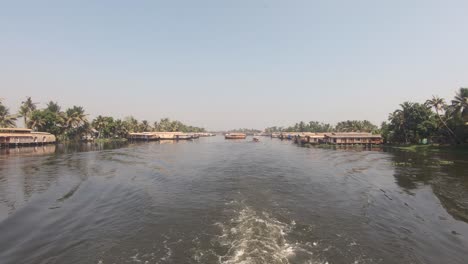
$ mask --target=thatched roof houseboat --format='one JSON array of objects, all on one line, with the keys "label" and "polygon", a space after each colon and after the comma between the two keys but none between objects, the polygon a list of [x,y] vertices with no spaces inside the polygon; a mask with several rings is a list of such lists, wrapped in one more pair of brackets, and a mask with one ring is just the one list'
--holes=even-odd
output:
[{"label": "thatched roof houseboat", "polygon": [[229,133],[225,135],[225,139],[244,139],[246,138],[246,134],[244,133]]},{"label": "thatched roof houseboat", "polygon": [[0,146],[9,146],[32,145],[36,145],[52,143],[56,143],[56,137],[52,134],[44,132],[35,132],[30,129],[18,128],[0,128]]},{"label": "thatched roof houseboat", "polygon": [[283,140],[284,139],[292,140],[294,137],[302,133],[300,132],[281,132],[279,136],[279,138]]},{"label": "thatched roof houseboat", "polygon": [[382,135],[374,135],[371,133],[366,133],[350,132],[348,133],[333,133],[325,135],[324,139],[324,143],[336,145],[378,145],[383,144]]},{"label": "thatched roof houseboat", "polygon": [[332,133],[322,133],[308,132],[304,132],[296,135],[295,135],[294,139],[295,143],[308,144],[318,144],[323,143],[326,135]]},{"label": "thatched roof houseboat", "polygon": [[271,134],[271,138],[279,138],[280,134],[279,132],[274,132]]},{"label": "thatched roof houseboat", "polygon": [[190,140],[196,137],[195,135],[181,132],[140,132],[136,133],[129,133],[128,139],[133,140],[153,141],[156,140]]}]

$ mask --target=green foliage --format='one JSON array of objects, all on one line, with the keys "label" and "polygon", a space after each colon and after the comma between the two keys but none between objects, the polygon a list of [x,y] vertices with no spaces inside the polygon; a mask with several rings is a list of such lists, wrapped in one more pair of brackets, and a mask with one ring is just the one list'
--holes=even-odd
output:
[{"label": "green foliage", "polygon": [[235,129],[227,131],[230,133],[243,133],[251,135],[259,133],[261,133],[261,131],[257,129],[239,128],[241,129]]},{"label": "green foliage", "polygon": [[452,99],[452,104],[451,106],[453,115],[458,115],[465,124],[468,122],[468,88],[460,88],[457,92],[453,100]]},{"label": "green foliage", "polygon": [[335,131],[338,132],[376,132],[378,131],[378,127],[367,120],[359,121],[361,120],[346,120],[348,121],[343,121],[336,124]]},{"label": "green foliage", "polygon": [[181,122],[176,120],[172,121],[168,118],[163,118],[158,122],[154,122],[154,131],[163,132],[175,132],[196,133],[200,133],[205,132],[207,131],[203,128],[191,126],[186,125]]},{"label": "green foliage", "polygon": [[468,88],[460,88],[451,102],[451,105],[447,105],[444,99],[434,96],[423,104],[407,102],[400,105],[400,109],[398,109],[389,115],[389,123],[383,123],[381,127],[383,137],[386,142],[397,144],[419,144],[421,140],[426,139],[431,143],[453,143],[458,144],[467,142],[468,136]]},{"label": "green foliage", "polygon": [[314,132],[318,133],[331,132],[378,132],[378,127],[366,120],[361,121],[359,120],[348,120],[337,123],[336,127],[329,124],[316,121],[311,121],[307,123],[302,121],[291,126],[285,128],[281,127],[271,127],[264,130],[268,133],[288,131],[289,132]]},{"label": "green foliage", "polygon": [[0,127],[15,127],[17,118],[15,115],[11,115],[9,112],[9,109],[2,104],[1,99],[0,101]]},{"label": "green foliage", "polygon": [[27,124],[33,112],[37,109],[36,105],[38,104],[33,102],[31,97],[27,97],[25,101],[23,101],[20,107],[19,113],[18,114],[24,118],[24,124]]},{"label": "green foliage", "polygon": [[34,110],[31,115],[29,121],[28,119],[27,127],[36,131],[47,132],[55,135],[56,137],[61,138],[63,133],[64,133],[64,129],[63,125],[64,119],[58,114],[47,109],[40,110]]},{"label": "green foliage", "polygon": [[392,143],[418,144],[421,140],[429,138],[430,136],[434,134],[438,127],[435,115],[427,105],[409,102],[405,102],[400,105],[401,109],[398,109],[391,113],[389,117],[388,132],[384,133],[387,135],[386,141]]},{"label": "green foliage", "polygon": [[334,131],[334,127],[328,123],[324,123],[316,121],[311,121],[307,123],[306,123],[302,121],[298,123],[296,123],[292,126],[286,127],[287,128],[281,127],[275,127],[277,126],[266,128],[265,131],[266,133],[283,132],[329,132]]}]

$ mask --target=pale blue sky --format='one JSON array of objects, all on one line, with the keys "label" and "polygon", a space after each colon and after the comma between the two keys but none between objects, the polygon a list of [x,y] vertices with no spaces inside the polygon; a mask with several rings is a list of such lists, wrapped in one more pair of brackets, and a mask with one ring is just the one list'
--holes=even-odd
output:
[{"label": "pale blue sky", "polygon": [[468,85],[468,1],[395,0],[391,1],[278,1],[272,0],[198,1],[111,1],[44,1],[0,1],[0,96],[14,112],[26,95],[38,102],[57,101],[66,108],[75,104],[84,106],[91,118],[99,114],[117,117],[133,116],[152,121],[167,117],[211,129],[225,129],[241,127],[263,128],[274,125],[288,125],[301,120],[315,120],[334,123],[345,119],[367,119],[379,124],[403,101],[423,101],[435,94],[450,99],[459,87]]}]

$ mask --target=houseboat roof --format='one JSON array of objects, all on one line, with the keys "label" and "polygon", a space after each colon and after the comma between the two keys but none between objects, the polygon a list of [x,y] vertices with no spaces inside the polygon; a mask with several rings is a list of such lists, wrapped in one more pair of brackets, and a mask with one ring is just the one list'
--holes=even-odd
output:
[{"label": "houseboat roof", "polygon": [[381,138],[381,135],[363,134],[329,134],[331,135],[326,135],[326,137],[333,138]]},{"label": "houseboat roof", "polygon": [[226,135],[237,136],[244,136],[247,134],[243,133],[229,133]]},{"label": "houseboat roof", "polygon": [[21,128],[0,128],[0,133],[2,132],[15,133],[13,132],[25,133],[33,131],[31,129]]}]

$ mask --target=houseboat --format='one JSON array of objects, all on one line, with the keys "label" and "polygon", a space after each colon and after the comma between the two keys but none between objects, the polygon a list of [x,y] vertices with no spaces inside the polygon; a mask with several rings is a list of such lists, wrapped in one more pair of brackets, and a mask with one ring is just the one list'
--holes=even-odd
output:
[{"label": "houseboat", "polygon": [[281,132],[279,136],[279,138],[282,140],[286,140],[284,139],[290,140],[294,139],[295,136],[301,133],[299,132]]},{"label": "houseboat", "polygon": [[246,138],[246,134],[242,133],[229,133],[225,135],[225,139],[244,139]]},{"label": "houseboat", "polygon": [[128,138],[129,140],[140,141],[152,141],[159,140],[160,138],[152,132],[141,132],[139,133],[129,133]]},{"label": "houseboat", "polygon": [[275,132],[271,134],[271,138],[279,138],[280,137],[280,133],[279,132]]},{"label": "houseboat", "polygon": [[296,135],[294,138],[295,143],[302,144],[319,144],[324,143],[325,136],[328,134],[332,134],[330,133],[317,133],[309,132],[306,132]]},{"label": "houseboat", "polygon": [[332,133],[325,135],[324,140],[323,138],[324,143],[328,144],[337,145],[379,145],[383,144],[382,135],[374,135],[371,133],[360,133],[350,132],[348,133]]},{"label": "houseboat", "polygon": [[191,140],[196,137],[194,136],[196,135],[186,133],[178,132],[141,132],[137,133],[129,133],[128,139],[132,140],[141,141],[146,141],[165,140]]},{"label": "houseboat", "polygon": [[52,143],[56,143],[56,137],[52,134],[44,132],[35,132],[30,129],[18,128],[0,128],[0,146],[11,146],[34,145],[39,145]]}]

